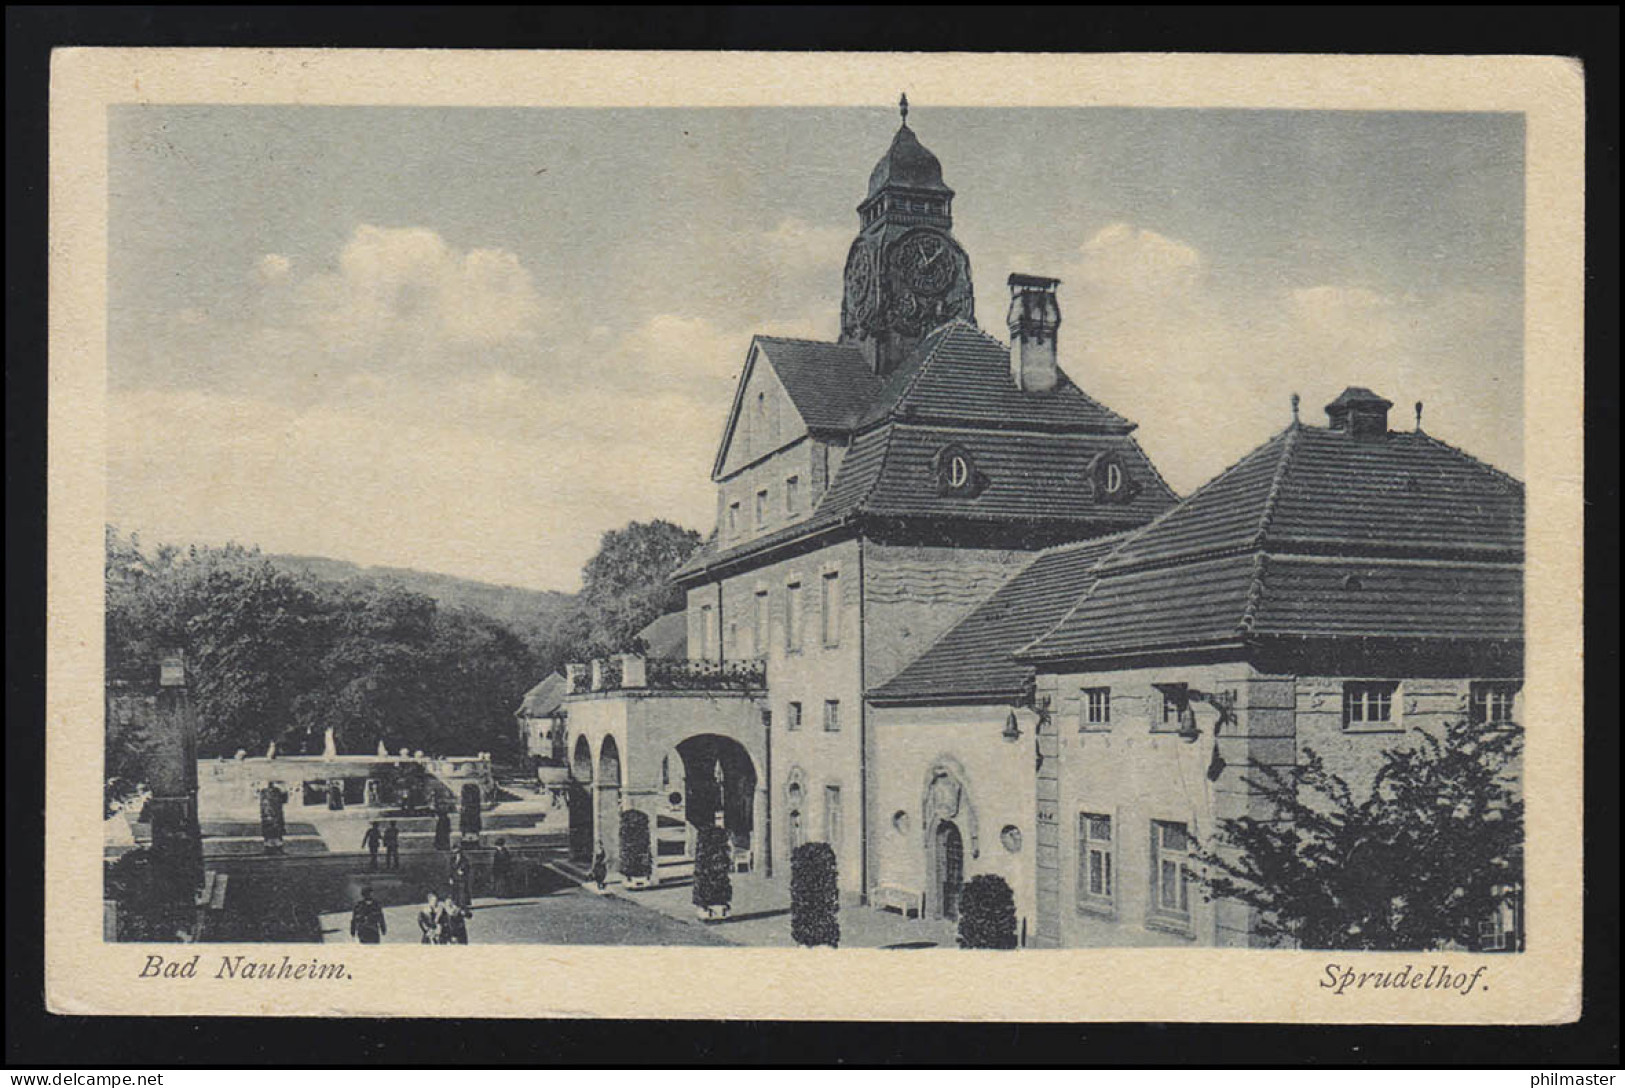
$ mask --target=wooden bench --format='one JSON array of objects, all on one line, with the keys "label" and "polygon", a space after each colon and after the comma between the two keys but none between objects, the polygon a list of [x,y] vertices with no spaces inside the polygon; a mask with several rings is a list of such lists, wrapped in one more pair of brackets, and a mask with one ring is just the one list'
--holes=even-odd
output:
[{"label": "wooden bench", "polygon": [[897,885],[882,884],[874,887],[871,893],[871,905],[878,910],[894,910],[905,916],[923,917],[924,893]]}]

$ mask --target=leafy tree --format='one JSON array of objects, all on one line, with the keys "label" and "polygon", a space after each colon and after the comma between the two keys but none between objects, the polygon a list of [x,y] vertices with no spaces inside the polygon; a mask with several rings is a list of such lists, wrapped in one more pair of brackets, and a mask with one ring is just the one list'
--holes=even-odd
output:
[{"label": "leafy tree", "polygon": [[823,945],[838,947],[840,936],[838,916],[839,904],[836,854],[827,842],[809,842],[796,847],[791,856],[791,934],[797,944],[809,947]]},{"label": "leafy tree", "polygon": [[583,569],[583,588],[580,596],[581,618],[574,622],[585,627],[586,647],[599,653],[633,649],[637,633],[651,621],[683,604],[683,591],[669,581],[671,573],[700,546],[701,534],[661,519],[649,522],[632,522],[623,529],[607,531],[601,538],[599,550]]},{"label": "leafy tree", "polygon": [[1414,745],[1388,750],[1369,790],[1361,797],[1312,750],[1292,769],[1261,766],[1247,780],[1274,810],[1268,820],[1248,816],[1223,820],[1211,848],[1202,853],[1206,871],[1193,874],[1212,898],[1228,898],[1256,909],[1256,930],[1268,939],[1312,949],[1419,950],[1476,944],[1478,927],[1518,890],[1522,880],[1523,808],[1518,780],[1523,730],[1509,723],[1448,724],[1442,738],[1419,728]]},{"label": "leafy tree", "polygon": [[697,907],[707,908],[726,906],[732,899],[730,836],[726,828],[704,827],[698,830],[692,900]]},{"label": "leafy tree", "polygon": [[1016,913],[1013,891],[1003,878],[994,874],[981,874],[973,877],[962,889],[957,937],[959,947],[985,949],[1014,949],[1018,946]]},{"label": "leafy tree", "polygon": [[647,878],[653,872],[651,850],[650,825],[648,815],[641,810],[628,808],[621,811],[619,831],[620,843],[619,865],[623,874],[630,878]]}]

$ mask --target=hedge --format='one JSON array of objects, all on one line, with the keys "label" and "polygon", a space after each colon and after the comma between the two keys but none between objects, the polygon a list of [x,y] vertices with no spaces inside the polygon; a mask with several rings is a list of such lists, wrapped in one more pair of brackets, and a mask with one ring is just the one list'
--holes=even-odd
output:
[{"label": "hedge", "polygon": [[696,851],[693,892],[693,903],[700,907],[712,907],[730,904],[732,895],[730,872],[732,859],[729,833],[725,828],[708,827],[699,829]]},{"label": "hedge", "polygon": [[836,856],[830,845],[822,842],[809,842],[797,847],[791,854],[791,933],[797,944],[808,947],[822,945],[837,947],[840,939],[838,886]]},{"label": "hedge", "polygon": [[627,878],[648,878],[652,872],[652,863],[649,819],[646,813],[637,809],[625,809],[620,812],[620,850],[619,869]]},{"label": "hedge", "polygon": [[982,874],[973,877],[962,889],[957,940],[962,948],[998,949],[1013,949],[1017,947],[1017,921],[1012,889],[1004,879],[996,875]]}]

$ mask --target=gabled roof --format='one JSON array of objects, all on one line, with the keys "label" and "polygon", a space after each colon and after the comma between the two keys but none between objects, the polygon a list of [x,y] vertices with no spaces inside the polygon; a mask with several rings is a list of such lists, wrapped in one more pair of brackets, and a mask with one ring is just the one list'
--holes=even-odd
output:
[{"label": "gabled roof", "polygon": [[1098,564],[1094,585],[1052,629],[1017,653],[1025,661],[1057,661],[1195,648],[1236,647],[1267,636],[1474,639],[1521,639],[1524,493],[1519,481],[1424,433],[1394,433],[1363,439],[1344,432],[1293,424],[1131,537]]},{"label": "gabled roof", "polygon": [[554,672],[525,693],[520,706],[516,712],[517,716],[535,718],[546,717],[559,710],[562,705],[567,686],[565,677],[558,672]]},{"label": "gabled roof", "polygon": [[684,659],[688,658],[687,645],[687,615],[683,612],[672,612],[659,617],[639,631],[638,636],[646,646],[646,656],[659,659]]},{"label": "gabled roof", "polygon": [[742,400],[755,365],[764,359],[785,389],[803,423],[812,432],[849,433],[882,386],[860,348],[848,344],[757,335],[753,337],[745,368],[739,380],[713,468],[713,476],[720,475],[742,408]]},{"label": "gabled roof", "polygon": [[1029,563],[900,673],[868,695],[874,703],[948,703],[974,701],[998,702],[1017,698],[1034,670],[1014,658],[1013,652],[1052,626],[1093,583],[1096,563],[1123,541],[1122,533],[1049,549]]},{"label": "gabled roof", "polygon": [[1055,389],[1042,395],[1018,390],[1010,375],[1010,348],[965,319],[955,319],[930,334],[876,395],[857,426],[871,426],[885,419],[1031,429],[1128,434],[1136,425],[1087,396],[1063,372]]}]

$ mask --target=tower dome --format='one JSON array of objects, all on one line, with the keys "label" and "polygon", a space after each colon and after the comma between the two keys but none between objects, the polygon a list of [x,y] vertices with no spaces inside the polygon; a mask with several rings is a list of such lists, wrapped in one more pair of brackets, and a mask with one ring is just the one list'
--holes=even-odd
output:
[{"label": "tower dome", "polygon": [[896,134],[888,150],[877,163],[870,175],[867,196],[874,197],[887,187],[906,188],[916,190],[931,190],[952,193],[943,181],[941,164],[937,157],[922,145],[905,121]]}]

